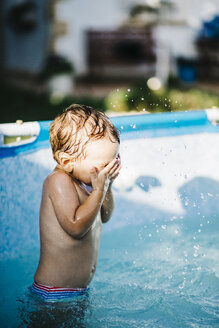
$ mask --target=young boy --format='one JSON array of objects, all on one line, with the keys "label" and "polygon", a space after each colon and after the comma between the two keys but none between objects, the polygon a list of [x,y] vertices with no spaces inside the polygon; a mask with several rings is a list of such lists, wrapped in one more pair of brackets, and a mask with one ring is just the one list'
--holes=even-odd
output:
[{"label": "young boy", "polygon": [[34,283],[30,289],[47,300],[66,298],[84,291],[92,279],[96,269],[99,249],[102,223],[107,222],[111,217],[114,205],[111,187],[114,180],[118,175],[121,168],[119,150],[119,133],[106,115],[90,107],[82,105],[72,105],[61,114],[56,117],[52,123],[49,131],[52,150],[54,158],[57,162],[56,169],[44,180],[40,212],[40,233],[41,247],[39,264],[34,277]]}]

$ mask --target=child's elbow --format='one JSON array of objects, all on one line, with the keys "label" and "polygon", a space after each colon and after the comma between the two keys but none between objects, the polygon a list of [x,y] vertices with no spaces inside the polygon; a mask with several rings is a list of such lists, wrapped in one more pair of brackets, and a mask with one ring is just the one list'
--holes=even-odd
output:
[{"label": "child's elbow", "polygon": [[107,222],[111,219],[112,215],[112,211],[105,211],[102,207],[101,209],[101,219],[102,223],[106,223]]},{"label": "child's elbow", "polygon": [[88,231],[82,226],[74,219],[73,222],[72,226],[71,233],[70,233],[73,238],[77,240],[79,240],[83,238],[87,233]]},{"label": "child's elbow", "polygon": [[74,239],[79,240],[83,239],[83,238],[85,235],[85,233],[79,232],[75,232],[75,231],[71,233],[71,235]]},{"label": "child's elbow", "polygon": [[83,239],[84,235],[78,234],[71,234],[71,235],[75,240],[79,240]]}]

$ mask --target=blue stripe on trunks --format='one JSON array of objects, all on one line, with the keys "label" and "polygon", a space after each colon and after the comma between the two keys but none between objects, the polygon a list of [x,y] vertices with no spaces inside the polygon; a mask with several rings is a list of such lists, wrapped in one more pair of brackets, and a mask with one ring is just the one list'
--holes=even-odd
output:
[{"label": "blue stripe on trunks", "polygon": [[56,300],[68,298],[78,295],[82,295],[82,294],[89,289],[85,288],[67,288],[59,287],[45,286],[41,284],[37,284],[35,281],[32,286],[30,288],[31,292],[35,293],[36,294],[45,300]]}]

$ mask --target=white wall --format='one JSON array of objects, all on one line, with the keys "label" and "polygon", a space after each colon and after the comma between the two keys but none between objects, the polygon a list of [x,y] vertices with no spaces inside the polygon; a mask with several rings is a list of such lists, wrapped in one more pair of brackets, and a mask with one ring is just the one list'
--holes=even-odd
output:
[{"label": "white wall", "polygon": [[[59,38],[56,43],[56,51],[67,56],[74,64],[77,74],[82,74],[86,72],[86,44],[85,31],[89,29],[114,29],[120,26],[128,17],[130,7],[136,3],[144,3],[147,1],[139,0],[95,0],[91,1],[85,0],[65,0],[57,4],[56,10],[58,19],[67,22],[68,26],[68,33],[64,36]],[[174,56],[195,57],[196,53],[194,42],[203,20],[207,20],[216,14],[219,7],[219,0],[173,0],[176,9],[164,15],[173,23],[171,24],[159,25],[155,30],[155,38],[160,46],[165,45],[169,50],[170,55]]]},{"label": "white wall", "polygon": [[58,39],[56,43],[56,48],[57,52],[66,55],[75,65],[76,72],[79,74],[86,72],[86,38],[85,31],[89,29],[114,29],[120,26],[122,22],[127,16],[121,1],[115,0],[95,0],[91,1],[81,0],[67,0],[60,2],[57,6],[57,16],[59,20],[67,21],[68,27],[68,33],[64,36]]}]

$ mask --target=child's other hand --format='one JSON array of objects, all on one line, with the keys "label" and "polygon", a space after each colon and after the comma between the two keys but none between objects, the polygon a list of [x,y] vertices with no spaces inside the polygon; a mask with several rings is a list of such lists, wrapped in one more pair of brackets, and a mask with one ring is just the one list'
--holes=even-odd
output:
[{"label": "child's other hand", "polygon": [[99,189],[97,190],[107,191],[109,184],[112,184],[113,180],[118,176],[120,168],[121,168],[120,161],[120,157],[117,157],[117,158],[111,161],[104,169],[100,170],[99,171],[96,167],[92,167],[90,170],[91,176],[91,182],[93,189]]},{"label": "child's other hand", "polygon": [[116,162],[112,168],[109,173],[110,185],[112,184],[114,180],[118,177],[119,173],[119,171],[120,171],[122,167],[121,162],[120,154],[119,153],[116,159],[118,160]]}]

